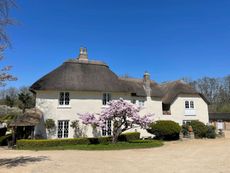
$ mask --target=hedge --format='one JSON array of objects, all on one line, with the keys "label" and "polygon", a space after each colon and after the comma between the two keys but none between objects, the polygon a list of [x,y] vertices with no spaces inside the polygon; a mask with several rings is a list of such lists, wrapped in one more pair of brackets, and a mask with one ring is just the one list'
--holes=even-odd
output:
[{"label": "hedge", "polygon": [[18,140],[16,145],[18,149],[29,148],[46,147],[66,146],[69,145],[81,145],[98,144],[107,144],[111,143],[112,139],[111,137],[100,137],[98,138],[82,138],[64,139],[52,139],[32,140],[26,139]]},{"label": "hedge", "polygon": [[119,134],[118,141],[126,141],[127,142],[133,140],[139,140],[140,138],[140,132],[128,132],[124,133],[123,132],[120,136]]},{"label": "hedge", "polygon": [[178,123],[175,122],[170,120],[161,120],[154,122],[149,125],[149,129],[147,129],[148,132],[152,134],[154,134],[156,139],[169,140],[178,140],[179,138],[179,134],[181,130],[181,128]]},{"label": "hedge", "polygon": [[78,145],[85,144],[89,144],[90,142],[88,138],[76,138],[72,139],[50,139],[34,140],[30,140],[26,139],[18,140],[16,144],[16,145],[18,149],[29,148],[46,147],[64,146],[67,145],[73,145],[80,144]]},{"label": "hedge", "polygon": [[[47,147],[65,146],[70,145],[78,145],[85,144],[83,145],[96,144],[108,144],[112,142],[112,137],[100,137],[96,138],[82,138],[64,139],[48,139],[30,140],[26,139],[18,140],[16,145],[18,149],[28,148]],[[127,133],[121,134],[119,137],[120,141],[127,141],[139,140],[140,138],[140,133],[138,132],[129,132]]]}]

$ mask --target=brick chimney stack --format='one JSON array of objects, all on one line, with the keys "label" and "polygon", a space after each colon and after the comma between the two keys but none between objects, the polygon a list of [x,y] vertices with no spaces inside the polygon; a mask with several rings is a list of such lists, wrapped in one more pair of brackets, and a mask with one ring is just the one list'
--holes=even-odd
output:
[{"label": "brick chimney stack", "polygon": [[148,97],[152,96],[151,95],[151,89],[150,85],[151,81],[150,78],[150,74],[147,72],[145,72],[143,78],[144,88]]},{"label": "brick chimney stack", "polygon": [[80,47],[80,52],[78,58],[79,61],[88,61],[88,57],[87,48],[83,47]]}]

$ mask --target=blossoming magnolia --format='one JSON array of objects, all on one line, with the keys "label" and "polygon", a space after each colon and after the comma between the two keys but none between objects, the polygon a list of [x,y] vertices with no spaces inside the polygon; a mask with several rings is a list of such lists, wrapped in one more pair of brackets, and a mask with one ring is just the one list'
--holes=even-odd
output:
[{"label": "blossoming magnolia", "polygon": [[133,127],[134,124],[138,125],[142,128],[146,128],[152,121],[152,118],[153,114],[149,114],[144,116],[141,116],[138,114],[140,110],[140,107],[137,107],[137,106],[122,99],[118,99],[120,100],[114,100],[109,102],[99,115],[99,116],[98,120],[93,113],[88,113],[80,114],[80,118],[81,118],[83,124],[88,125],[88,124],[103,127],[105,126],[106,121],[111,121],[113,124],[113,142],[116,142],[119,135],[123,132]]}]

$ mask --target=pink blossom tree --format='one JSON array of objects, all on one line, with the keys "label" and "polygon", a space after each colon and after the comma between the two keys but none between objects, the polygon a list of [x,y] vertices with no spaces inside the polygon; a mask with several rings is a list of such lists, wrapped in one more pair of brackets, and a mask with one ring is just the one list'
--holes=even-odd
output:
[{"label": "pink blossom tree", "polygon": [[81,118],[83,124],[88,125],[98,126],[102,128],[106,125],[106,121],[111,121],[113,125],[112,128],[113,128],[112,132],[113,132],[112,138],[113,136],[113,143],[116,143],[119,135],[123,132],[129,129],[133,128],[134,125],[138,125],[142,128],[146,128],[152,121],[152,114],[141,116],[138,114],[140,110],[140,108],[133,104],[129,102],[122,99],[118,99],[120,100],[114,100],[109,102],[99,115],[97,119],[95,115],[96,114],[88,113],[80,114],[80,118]]}]

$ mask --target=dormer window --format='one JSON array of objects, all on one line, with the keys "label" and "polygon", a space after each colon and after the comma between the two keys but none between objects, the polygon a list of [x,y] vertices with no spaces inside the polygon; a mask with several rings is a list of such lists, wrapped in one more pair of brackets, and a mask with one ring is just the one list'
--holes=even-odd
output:
[{"label": "dormer window", "polygon": [[70,101],[70,96],[69,92],[60,92],[59,97],[59,105],[62,106],[69,105]]},{"label": "dormer window", "polygon": [[185,101],[185,108],[188,109],[189,109],[189,101]]},{"label": "dormer window", "polygon": [[190,108],[192,108],[193,110],[194,106],[194,102],[192,101],[190,101]]},{"label": "dormer window", "polygon": [[194,109],[194,101],[185,101],[185,109]]},{"label": "dormer window", "polygon": [[105,105],[111,100],[111,94],[109,93],[103,93],[102,104]]}]

